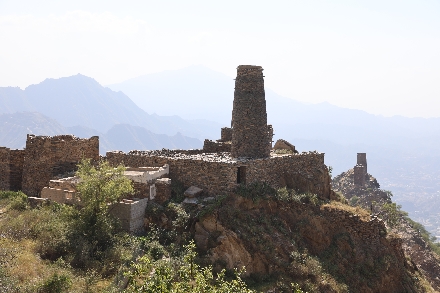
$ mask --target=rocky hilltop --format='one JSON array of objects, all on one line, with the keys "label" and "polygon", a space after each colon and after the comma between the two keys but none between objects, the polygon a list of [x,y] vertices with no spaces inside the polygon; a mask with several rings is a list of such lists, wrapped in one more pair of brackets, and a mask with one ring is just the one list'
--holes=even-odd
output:
[{"label": "rocky hilltop", "polygon": [[359,185],[354,183],[354,169],[351,169],[335,177],[332,181],[333,190],[342,194],[352,206],[359,206],[371,211],[372,215],[383,219],[387,227],[388,233],[400,239],[402,249],[406,258],[413,266],[418,271],[425,277],[436,291],[440,291],[440,258],[439,256],[440,246],[432,242],[436,237],[431,237],[429,233],[425,230],[423,226],[413,221],[409,218],[407,213],[400,210],[401,207],[392,202],[392,194],[391,192],[380,189],[380,185],[374,177],[370,174],[366,174],[365,185]]}]

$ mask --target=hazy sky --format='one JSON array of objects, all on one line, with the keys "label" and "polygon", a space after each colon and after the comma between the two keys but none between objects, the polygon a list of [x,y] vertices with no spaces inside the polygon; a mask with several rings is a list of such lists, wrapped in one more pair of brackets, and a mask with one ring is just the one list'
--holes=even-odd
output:
[{"label": "hazy sky", "polygon": [[194,65],[202,65],[234,77],[239,64],[261,65],[265,69],[266,85],[281,95],[305,102],[314,103],[325,101],[344,107],[362,109],[374,114],[431,117],[440,117],[440,0],[416,0],[316,1],[312,0],[222,1],[159,0],[153,1],[80,1],[8,1],[0,0],[0,86],[19,86],[23,88],[30,84],[38,83],[47,78],[56,78],[80,73],[94,78],[103,85],[119,82],[144,74],[176,69]]}]

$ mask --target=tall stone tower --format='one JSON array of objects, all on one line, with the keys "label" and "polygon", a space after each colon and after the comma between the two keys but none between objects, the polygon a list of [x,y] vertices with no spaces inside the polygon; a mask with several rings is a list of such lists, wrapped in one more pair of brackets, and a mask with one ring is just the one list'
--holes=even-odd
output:
[{"label": "tall stone tower", "polygon": [[238,157],[263,158],[270,156],[271,140],[270,129],[267,124],[267,118],[265,94],[264,88],[263,69],[261,66],[246,65],[240,65],[237,69],[237,76],[235,82],[235,86],[232,117],[232,134],[231,157]]},{"label": "tall stone tower", "polygon": [[367,173],[367,166],[366,153],[357,153],[357,164],[359,165],[361,165],[365,166],[365,173]]}]

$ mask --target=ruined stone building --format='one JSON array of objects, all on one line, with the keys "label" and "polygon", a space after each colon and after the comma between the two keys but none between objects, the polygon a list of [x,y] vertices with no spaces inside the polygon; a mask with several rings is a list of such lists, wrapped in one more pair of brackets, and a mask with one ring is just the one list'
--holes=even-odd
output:
[{"label": "ruined stone building", "polygon": [[266,182],[275,188],[286,187],[292,188],[300,192],[308,192],[317,194],[325,199],[331,196],[330,181],[327,168],[324,163],[324,153],[311,152],[299,154],[295,151],[281,155],[271,152],[273,131],[272,126],[267,124],[267,117],[263,75],[263,69],[259,66],[242,65],[237,68],[233,106],[231,128],[221,128],[221,137],[218,141],[205,140],[203,150],[189,150],[133,151],[126,153],[117,151],[107,152],[106,157],[112,165],[122,164],[133,167],[170,165],[169,177],[188,186],[194,185],[202,188],[207,195],[215,195],[227,193],[233,191],[238,184],[245,184],[260,181]]},{"label": "ruined stone building", "polygon": [[[170,181],[174,180],[182,183],[185,187],[196,186],[202,189],[205,195],[213,196],[234,191],[238,184],[246,184],[254,182],[266,182],[275,188],[288,187],[303,193],[307,192],[316,194],[323,198],[330,198],[332,192],[330,188],[330,180],[323,153],[311,152],[298,153],[294,146],[283,140],[277,144],[277,149],[287,147],[290,152],[282,153],[272,151],[273,127],[267,124],[267,118],[263,70],[261,66],[242,65],[237,67],[231,126],[222,128],[220,137],[218,141],[205,140],[203,149],[195,150],[178,150],[132,151],[128,153],[117,151],[106,152],[106,158],[113,167],[122,164],[128,167],[126,174],[133,181],[136,193],[132,198],[122,202],[120,217],[132,219],[139,209],[133,209],[133,203],[144,199],[148,200],[165,201],[170,195]],[[76,170],[76,166],[82,158],[89,158],[95,161],[99,160],[99,139],[95,136],[88,139],[80,139],[70,135],[61,135],[52,137],[28,135],[25,150],[11,150],[7,148],[0,148],[0,190],[21,190],[29,196],[36,197],[42,196],[56,201],[68,203],[76,201],[75,178],[65,179],[56,179],[57,175],[62,175]],[[366,173],[366,157],[358,154],[358,172]],[[132,230],[131,221],[127,226]]]}]

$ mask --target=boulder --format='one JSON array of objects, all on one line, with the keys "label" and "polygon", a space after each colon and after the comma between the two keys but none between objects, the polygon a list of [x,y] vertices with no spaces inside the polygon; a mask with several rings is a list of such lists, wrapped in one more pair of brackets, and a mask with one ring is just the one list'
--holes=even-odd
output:
[{"label": "boulder", "polygon": [[283,149],[292,151],[294,153],[298,153],[295,148],[295,146],[285,140],[281,139],[278,139],[275,144],[273,148],[274,150],[278,150]]},{"label": "boulder", "polygon": [[189,198],[193,198],[196,197],[202,193],[203,191],[202,189],[195,186],[191,186],[184,192],[184,196]]}]

